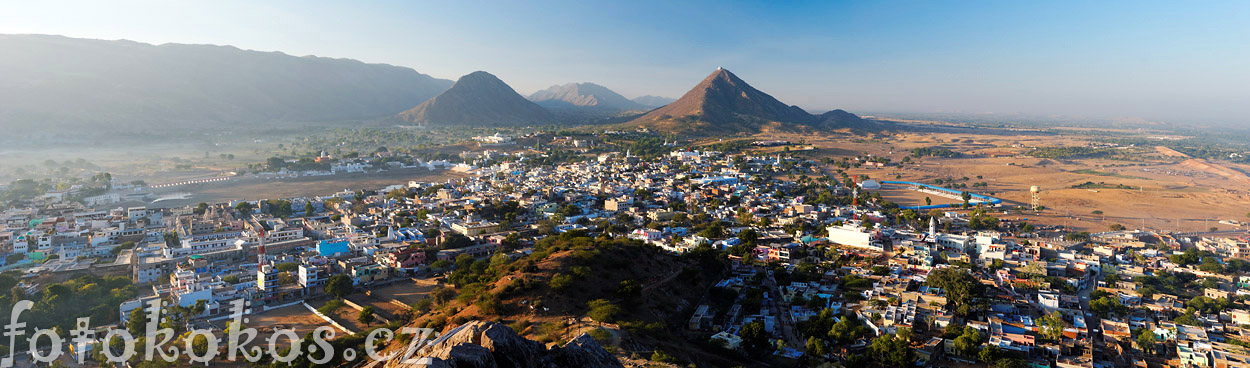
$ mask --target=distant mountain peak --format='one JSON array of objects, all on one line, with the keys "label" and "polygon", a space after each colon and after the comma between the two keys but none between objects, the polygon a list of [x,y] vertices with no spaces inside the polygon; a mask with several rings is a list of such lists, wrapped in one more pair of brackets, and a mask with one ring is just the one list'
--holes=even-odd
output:
[{"label": "distant mountain peak", "polygon": [[398,115],[399,119],[410,123],[440,125],[499,126],[551,123],[555,119],[550,112],[519,95],[508,85],[492,74],[482,71],[476,71],[460,78],[446,91],[417,106]]},{"label": "distant mountain peak", "polygon": [[585,82],[581,83],[571,83],[553,86],[530,95],[528,99],[542,106],[550,108],[590,108],[614,110],[644,110],[645,106],[628,99],[605,87],[594,83]]},{"label": "distant mountain peak", "polygon": [[659,96],[649,95],[645,95],[643,96],[637,97],[631,100],[637,103],[646,107],[653,108],[660,107],[669,104],[677,99],[672,98]]}]

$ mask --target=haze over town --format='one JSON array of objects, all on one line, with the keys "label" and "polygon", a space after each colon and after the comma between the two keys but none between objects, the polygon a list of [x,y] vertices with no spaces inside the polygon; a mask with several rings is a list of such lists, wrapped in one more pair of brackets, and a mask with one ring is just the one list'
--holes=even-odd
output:
[{"label": "haze over town", "polygon": [[10,316],[0,351],[17,366],[153,368],[179,366],[426,368],[926,367],[1067,368],[1250,367],[1250,104],[1250,5],[1244,2],[736,2],[315,2],[231,0],[207,3],[57,1],[6,4],[0,22],[0,292],[0,316]]}]

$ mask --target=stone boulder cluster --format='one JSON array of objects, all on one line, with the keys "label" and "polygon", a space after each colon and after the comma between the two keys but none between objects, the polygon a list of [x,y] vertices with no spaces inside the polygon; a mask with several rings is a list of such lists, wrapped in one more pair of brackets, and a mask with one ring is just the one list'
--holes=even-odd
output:
[{"label": "stone boulder cluster", "polygon": [[549,348],[537,342],[523,338],[510,328],[497,322],[473,321],[446,332],[418,353],[415,364],[396,360],[374,363],[369,367],[400,368],[537,368],[570,367],[600,368],[623,367],[622,363],[587,334],[582,334],[562,346]]}]

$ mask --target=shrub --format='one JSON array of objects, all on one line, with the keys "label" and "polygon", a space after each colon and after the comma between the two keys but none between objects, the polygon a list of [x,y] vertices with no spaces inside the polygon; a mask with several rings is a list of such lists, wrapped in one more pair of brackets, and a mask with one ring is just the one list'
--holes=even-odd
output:
[{"label": "shrub", "polygon": [[594,320],[603,323],[613,323],[616,315],[620,313],[620,308],[609,301],[605,299],[596,299],[587,303],[590,310],[587,314]]},{"label": "shrub", "polygon": [[328,315],[332,313],[346,304],[340,299],[332,299],[325,304],[321,307],[316,310],[323,314]]},{"label": "shrub", "polygon": [[565,289],[573,283],[573,277],[569,275],[559,274],[555,274],[549,282],[549,285],[553,290],[560,291]]}]

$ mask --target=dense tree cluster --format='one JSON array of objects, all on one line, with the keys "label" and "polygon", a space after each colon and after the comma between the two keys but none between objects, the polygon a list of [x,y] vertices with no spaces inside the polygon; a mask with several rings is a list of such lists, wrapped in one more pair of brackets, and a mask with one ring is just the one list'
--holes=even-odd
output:
[{"label": "dense tree cluster", "polygon": [[926,282],[929,286],[941,288],[946,293],[948,308],[959,315],[966,316],[975,311],[981,309],[983,303],[984,285],[966,269],[953,267],[935,269],[930,273]]}]

